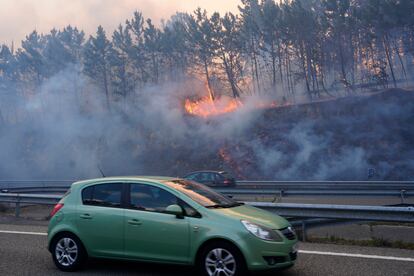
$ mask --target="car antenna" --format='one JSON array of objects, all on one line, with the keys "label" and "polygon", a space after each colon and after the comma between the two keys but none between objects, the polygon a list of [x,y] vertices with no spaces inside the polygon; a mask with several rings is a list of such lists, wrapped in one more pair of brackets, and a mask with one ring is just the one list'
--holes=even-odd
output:
[{"label": "car antenna", "polygon": [[105,178],[106,177],[99,165],[97,166],[103,178],[104,177]]}]

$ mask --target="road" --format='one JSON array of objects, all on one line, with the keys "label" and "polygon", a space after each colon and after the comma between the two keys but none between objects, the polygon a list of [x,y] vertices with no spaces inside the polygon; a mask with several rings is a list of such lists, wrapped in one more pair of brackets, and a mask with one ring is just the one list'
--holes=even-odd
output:
[{"label": "road", "polygon": [[[414,251],[397,249],[331,245],[319,244],[301,243],[298,261],[291,270],[278,274],[287,276],[302,275],[362,275],[366,276],[395,275],[414,275]],[[49,253],[46,248],[46,225],[33,225],[2,223],[0,227],[0,275],[68,275],[57,270],[53,264]],[[159,276],[168,275],[193,275],[191,268],[178,266],[146,264],[135,262],[131,262],[100,260],[90,260],[84,270],[70,275],[146,275]]]}]

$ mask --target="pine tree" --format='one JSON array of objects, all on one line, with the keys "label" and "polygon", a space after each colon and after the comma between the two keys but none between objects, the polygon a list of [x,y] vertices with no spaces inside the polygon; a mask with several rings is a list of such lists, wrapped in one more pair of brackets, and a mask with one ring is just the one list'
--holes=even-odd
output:
[{"label": "pine tree", "polygon": [[33,31],[30,35],[26,36],[26,39],[22,41],[22,48],[18,49],[17,54],[17,58],[20,71],[22,75],[22,81],[24,82],[33,88],[37,88],[47,76],[47,70],[45,60],[43,56],[43,51],[45,47],[45,41],[43,37],[36,32],[38,31]]},{"label": "pine tree", "polygon": [[147,58],[145,54],[144,43],[144,22],[145,22],[144,18],[140,12],[134,12],[134,17],[130,20],[126,20],[126,25],[131,34],[133,48],[129,52],[129,58],[133,64],[137,80],[143,85],[148,81],[149,77],[147,70]]},{"label": "pine tree", "polygon": [[62,30],[58,34],[59,39],[63,46],[69,54],[69,62],[74,64],[79,62],[82,56],[82,49],[85,38],[84,37],[84,33],[83,31],[79,31],[76,27],[74,29],[73,27],[69,25]]},{"label": "pine tree", "polygon": [[17,70],[16,65],[17,65],[15,57],[10,49],[7,45],[0,45],[0,90],[9,90],[13,88],[14,84],[17,80],[17,74],[16,76]]},{"label": "pine tree", "polygon": [[189,15],[182,13],[177,13],[176,15],[172,16],[170,20],[166,23],[161,33],[160,42],[160,49],[162,53],[164,61],[164,66],[169,70],[165,70],[164,74],[170,75],[165,79],[170,80],[177,80],[183,77],[187,70],[190,65],[189,61],[191,53],[188,41],[187,40],[186,26],[185,23],[188,19]]},{"label": "pine tree", "polygon": [[221,62],[228,82],[230,86],[233,97],[238,99],[240,96],[240,89],[238,85],[242,75],[243,67],[242,69],[241,50],[242,46],[240,37],[239,36],[239,26],[237,21],[237,17],[231,13],[226,13],[224,17],[221,19],[219,13],[214,13],[211,20],[214,32],[214,39],[218,42],[217,55]]},{"label": "pine tree", "polygon": [[52,29],[50,34],[46,35],[45,38],[46,44],[43,53],[44,60],[46,72],[46,76],[50,77],[67,67],[69,63],[71,63],[74,61],[69,51],[64,45],[59,37],[57,29]]},{"label": "pine tree", "polygon": [[107,108],[110,109],[110,93],[109,88],[110,76],[109,57],[112,50],[112,44],[106,37],[105,31],[103,30],[102,26],[99,26],[95,37],[91,36],[84,47],[83,62],[83,71],[85,75],[89,77],[100,87],[102,87],[105,93],[106,101]]},{"label": "pine tree", "polygon": [[150,66],[150,76],[152,83],[158,83],[159,79],[160,61],[161,43],[160,39],[161,35],[160,31],[155,27],[150,19],[146,20],[147,25],[144,29],[144,48],[146,53],[147,53]]},{"label": "pine tree", "polygon": [[208,17],[206,10],[202,11],[199,7],[192,16],[188,17],[186,22],[189,47],[191,49],[195,64],[196,64],[203,69],[201,70],[205,76],[208,90],[210,98],[213,100],[215,99],[215,94],[212,86],[210,66],[212,66],[213,61],[215,52],[217,48],[217,43],[214,39],[213,28],[212,23]]},{"label": "pine tree", "polygon": [[114,93],[121,95],[125,97],[129,93],[134,90],[134,77],[132,69],[133,65],[129,57],[131,51],[133,51],[132,39],[129,30],[121,25],[119,25],[118,29],[114,31],[112,38],[112,42],[113,46],[111,49],[110,54],[108,59],[111,66],[111,82]]}]

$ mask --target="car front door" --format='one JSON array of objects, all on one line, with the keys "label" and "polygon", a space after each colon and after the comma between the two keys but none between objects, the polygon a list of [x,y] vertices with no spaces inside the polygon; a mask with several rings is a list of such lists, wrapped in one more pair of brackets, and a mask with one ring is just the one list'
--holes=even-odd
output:
[{"label": "car front door", "polygon": [[77,219],[78,233],[79,237],[87,248],[89,253],[95,257],[123,257],[124,253],[123,237],[124,231],[124,209],[122,208],[122,192],[124,183],[104,183],[86,187],[82,191],[82,204],[77,207]]},{"label": "car front door", "polygon": [[146,260],[152,260],[159,261],[163,260],[180,263],[189,263],[189,257],[190,243],[189,236],[189,226],[188,217],[185,216],[178,218],[174,215],[165,213],[166,206],[178,204],[179,199],[168,191],[157,186],[146,184],[131,183],[128,203],[128,207],[125,211],[125,257]]}]

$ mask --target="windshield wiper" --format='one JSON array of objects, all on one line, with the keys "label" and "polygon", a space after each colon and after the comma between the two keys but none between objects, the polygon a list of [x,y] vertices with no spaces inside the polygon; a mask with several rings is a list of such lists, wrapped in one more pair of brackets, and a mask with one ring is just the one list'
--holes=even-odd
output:
[{"label": "windshield wiper", "polygon": [[206,206],[206,208],[230,208],[244,205],[244,203],[236,202],[235,203],[225,204],[218,204]]}]

